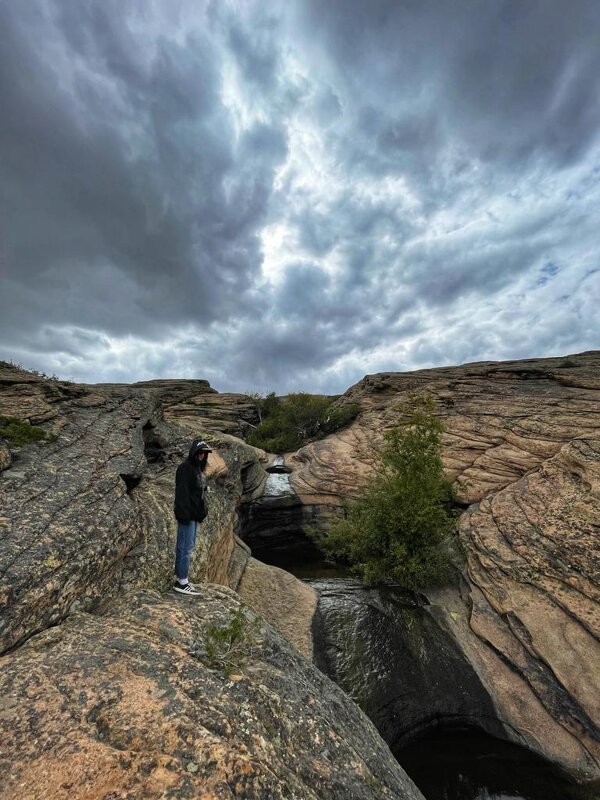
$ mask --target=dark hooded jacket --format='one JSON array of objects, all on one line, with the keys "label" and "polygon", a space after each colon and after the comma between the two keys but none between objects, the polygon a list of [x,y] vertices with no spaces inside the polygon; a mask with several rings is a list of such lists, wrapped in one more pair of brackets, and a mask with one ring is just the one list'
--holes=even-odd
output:
[{"label": "dark hooded jacket", "polygon": [[204,520],[208,513],[205,497],[206,480],[201,466],[198,462],[196,456],[200,449],[199,442],[194,442],[189,452],[187,459],[180,464],[176,472],[176,478],[174,512],[178,521],[184,523],[195,521],[200,522]]}]

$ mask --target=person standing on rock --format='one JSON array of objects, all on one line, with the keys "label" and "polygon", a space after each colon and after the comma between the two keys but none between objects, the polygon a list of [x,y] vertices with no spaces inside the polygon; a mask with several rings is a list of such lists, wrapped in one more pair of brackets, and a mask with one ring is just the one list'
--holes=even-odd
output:
[{"label": "person standing on rock", "polygon": [[205,519],[208,513],[205,496],[207,490],[205,472],[208,459],[208,453],[213,451],[204,440],[195,439],[192,443],[188,456],[176,470],[174,512],[178,523],[175,568],[176,579],[173,589],[180,593],[190,595],[200,595],[198,589],[189,581],[188,576],[191,558],[196,542],[197,524]]}]

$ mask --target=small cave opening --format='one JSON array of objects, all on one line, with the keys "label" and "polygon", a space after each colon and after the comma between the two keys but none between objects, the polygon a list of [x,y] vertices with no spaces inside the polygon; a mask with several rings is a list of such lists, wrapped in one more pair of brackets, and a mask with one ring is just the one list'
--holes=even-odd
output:
[{"label": "small cave opening", "polygon": [[128,495],[138,486],[141,480],[141,476],[137,475],[127,474],[121,473],[120,477],[124,482],[126,486],[126,491]]},{"label": "small cave opening", "polygon": [[395,758],[415,783],[427,800],[582,800],[587,796],[584,788],[576,784],[560,767],[525,747],[493,736],[474,726],[452,726],[436,725],[400,748],[391,748]]},{"label": "small cave opening", "polygon": [[263,496],[242,504],[238,511],[238,532],[242,540],[250,547],[253,557],[266,564],[281,568],[301,579],[309,579],[320,575],[339,574],[339,568],[332,565],[325,557],[311,536],[311,532],[323,526],[324,522],[322,509],[318,506],[304,504],[291,488],[289,481],[290,469],[277,462],[266,469],[268,476]]},{"label": "small cave opening", "polygon": [[149,421],[143,426],[142,431],[144,446],[144,452],[146,459],[149,464],[162,464],[165,460],[165,449],[166,441],[160,434],[156,426]]},{"label": "small cave opening", "polygon": [[317,559],[322,556],[315,544],[306,532],[306,526],[310,524],[309,516],[301,503],[294,502],[292,498],[287,502],[270,502],[265,498],[243,504],[239,511],[239,520],[240,536],[251,549],[253,557],[267,564],[280,567],[294,573],[296,568]]},{"label": "small cave opening", "polygon": [[276,463],[265,470],[268,474],[291,474],[292,470],[288,467],[286,467],[282,464]]}]

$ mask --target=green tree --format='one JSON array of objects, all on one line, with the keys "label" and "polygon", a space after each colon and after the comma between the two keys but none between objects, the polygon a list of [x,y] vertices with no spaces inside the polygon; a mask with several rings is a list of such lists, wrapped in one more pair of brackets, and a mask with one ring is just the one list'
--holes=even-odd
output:
[{"label": "green tree", "polygon": [[451,555],[451,535],[454,529],[455,517],[452,506],[453,496],[450,482],[445,478],[440,455],[443,425],[436,415],[433,400],[428,396],[411,395],[406,403],[399,408],[400,425],[384,433],[384,445],[376,472],[357,500],[348,505],[346,516],[335,523],[329,530],[317,535],[317,543],[329,556],[346,560],[366,584],[393,581],[413,590],[449,582],[453,574]]}]

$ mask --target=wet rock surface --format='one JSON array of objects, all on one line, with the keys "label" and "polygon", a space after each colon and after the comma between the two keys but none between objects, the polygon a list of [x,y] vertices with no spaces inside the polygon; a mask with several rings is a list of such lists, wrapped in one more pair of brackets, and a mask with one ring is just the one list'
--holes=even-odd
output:
[{"label": "wet rock surface", "polygon": [[502,725],[497,718],[493,703],[474,670],[452,637],[436,619],[436,612],[420,598],[397,588],[365,588],[357,579],[314,579],[308,583],[318,592],[319,600],[315,631],[316,663],[350,695],[367,714],[393,750],[401,747],[435,727],[475,727],[494,735],[503,735]]},{"label": "wet rock surface", "polygon": [[239,672],[228,678],[219,668],[213,668],[205,652],[208,624],[225,625],[240,601],[232,590],[205,584],[200,598],[165,596],[151,590],[129,593],[102,615],[79,612],[55,628],[42,632],[2,659],[0,674],[0,798],[156,798],[174,797],[271,799],[286,798],[361,800],[388,798],[418,800],[422,796],[399,767],[369,721],[347,697],[266,624]]}]

